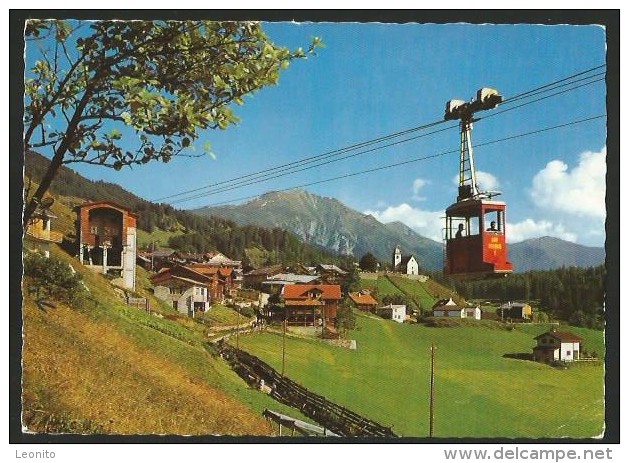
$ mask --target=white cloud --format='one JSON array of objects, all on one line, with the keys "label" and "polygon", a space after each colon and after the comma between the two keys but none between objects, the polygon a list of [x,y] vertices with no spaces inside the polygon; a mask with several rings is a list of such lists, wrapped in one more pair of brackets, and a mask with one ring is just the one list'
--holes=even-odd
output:
[{"label": "white cloud", "polygon": [[[500,183],[497,178],[493,175],[487,172],[476,170],[476,180],[479,191],[494,191],[500,187]],[[452,179],[452,183],[457,186],[459,185],[459,176],[458,174]]]},{"label": "white cloud", "polygon": [[579,217],[587,217],[604,219],[606,214],[605,201],[606,146],[600,152],[589,151],[581,153],[578,164],[570,171],[566,163],[560,160],[552,160],[539,172],[534,176],[530,193],[532,200],[538,207],[575,215]]},{"label": "white cloud", "polygon": [[427,198],[424,196],[420,196],[419,193],[422,188],[428,184],[430,182],[426,180],[421,178],[418,178],[414,180],[412,187],[413,195],[412,197],[414,200],[421,201],[425,200]]},{"label": "white cloud", "polygon": [[364,214],[369,214],[375,217],[379,221],[385,223],[399,221],[405,224],[423,236],[440,242],[442,238],[442,229],[444,225],[444,212],[425,211],[420,209],[414,208],[406,203],[403,203],[396,206],[390,206],[381,211],[369,210],[364,212]]},{"label": "white cloud", "polygon": [[568,231],[564,225],[553,223],[547,220],[534,220],[529,218],[520,222],[507,224],[507,242],[519,242],[528,239],[546,236],[551,236],[572,242],[577,242],[577,234]]},{"label": "white cloud", "polygon": [[477,180],[477,184],[480,191],[493,191],[500,187],[500,183],[496,177],[489,173],[481,171],[477,171],[476,174]]}]

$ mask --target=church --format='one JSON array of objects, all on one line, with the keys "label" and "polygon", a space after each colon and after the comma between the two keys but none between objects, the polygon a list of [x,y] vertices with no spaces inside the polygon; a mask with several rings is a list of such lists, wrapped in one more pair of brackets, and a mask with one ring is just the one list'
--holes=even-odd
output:
[{"label": "church", "polygon": [[417,261],[413,255],[403,256],[400,247],[396,245],[392,258],[392,263],[393,271],[399,273],[410,275],[419,275],[419,266]]}]

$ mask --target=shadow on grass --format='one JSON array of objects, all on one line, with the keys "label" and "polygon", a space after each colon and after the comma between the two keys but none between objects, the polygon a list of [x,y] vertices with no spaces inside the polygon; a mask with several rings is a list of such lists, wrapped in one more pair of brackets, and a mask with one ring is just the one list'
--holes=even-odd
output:
[{"label": "shadow on grass", "polygon": [[506,353],[501,357],[505,358],[509,358],[513,359],[530,361],[534,361],[533,354],[531,353]]}]

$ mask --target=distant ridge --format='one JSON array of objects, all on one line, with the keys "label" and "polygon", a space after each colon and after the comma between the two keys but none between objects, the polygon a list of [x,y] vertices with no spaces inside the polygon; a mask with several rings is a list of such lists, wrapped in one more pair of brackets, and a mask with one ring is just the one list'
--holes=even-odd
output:
[{"label": "distant ridge", "polygon": [[[201,215],[221,217],[242,225],[250,224],[287,229],[305,241],[341,254],[352,255],[357,260],[369,251],[383,262],[390,262],[393,249],[398,244],[405,255],[412,254],[418,259],[420,267],[434,272],[442,269],[442,244],[422,236],[400,221],[383,224],[370,215],[366,215],[347,207],[336,199],[320,196],[301,190],[291,190],[279,192],[268,192],[244,204],[201,208],[192,211]],[[590,267],[603,264],[605,259],[604,248],[584,246],[551,237],[543,237],[510,244],[509,257],[517,272],[532,270],[546,270],[568,266]]]}]

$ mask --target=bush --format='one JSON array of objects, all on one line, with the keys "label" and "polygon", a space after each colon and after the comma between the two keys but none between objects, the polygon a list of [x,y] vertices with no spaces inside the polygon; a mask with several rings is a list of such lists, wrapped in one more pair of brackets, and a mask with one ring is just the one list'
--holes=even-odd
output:
[{"label": "bush", "polygon": [[30,288],[36,287],[38,295],[41,288],[47,297],[71,304],[81,304],[87,293],[81,275],[73,271],[70,266],[66,263],[54,258],[47,258],[41,254],[37,253],[32,253],[24,256],[24,275],[31,278]]}]

